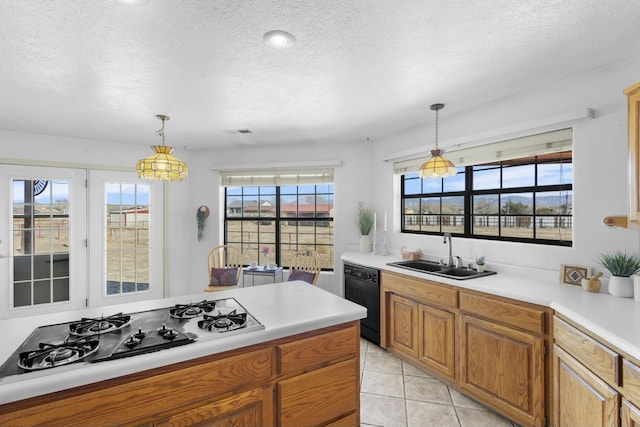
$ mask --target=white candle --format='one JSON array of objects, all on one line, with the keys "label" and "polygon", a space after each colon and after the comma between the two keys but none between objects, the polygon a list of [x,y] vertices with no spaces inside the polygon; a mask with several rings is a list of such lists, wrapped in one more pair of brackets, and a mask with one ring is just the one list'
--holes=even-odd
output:
[{"label": "white candle", "polygon": [[375,232],[377,231],[377,227],[376,223],[377,219],[377,214],[378,213],[374,212],[373,225],[373,231]]},{"label": "white candle", "polygon": [[384,217],[384,232],[387,232],[387,213],[385,210]]}]

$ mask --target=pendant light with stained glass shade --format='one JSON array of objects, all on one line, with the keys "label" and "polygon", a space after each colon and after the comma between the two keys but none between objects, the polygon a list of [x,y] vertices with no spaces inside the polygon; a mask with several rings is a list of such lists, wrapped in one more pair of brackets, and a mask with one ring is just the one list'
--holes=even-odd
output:
[{"label": "pendant light with stained glass shade", "polygon": [[162,138],[162,145],[151,146],[156,153],[138,161],[136,168],[139,177],[150,180],[173,181],[183,181],[186,177],[188,173],[188,168],[185,162],[178,159],[171,154],[175,148],[165,145],[165,121],[169,121],[170,117],[165,115],[157,115],[156,117],[162,121],[162,128],[155,133]]},{"label": "pendant light with stained glass shade", "polygon": [[457,175],[457,168],[452,162],[443,156],[444,150],[439,149],[438,144],[439,128],[438,111],[444,108],[444,104],[432,104],[430,109],[435,111],[435,149],[431,151],[432,157],[419,168],[418,172],[419,178],[443,178]]}]

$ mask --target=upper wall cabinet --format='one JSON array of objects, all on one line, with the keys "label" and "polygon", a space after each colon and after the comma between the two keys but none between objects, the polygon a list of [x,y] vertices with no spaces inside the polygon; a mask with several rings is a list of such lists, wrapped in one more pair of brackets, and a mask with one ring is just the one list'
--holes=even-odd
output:
[{"label": "upper wall cabinet", "polygon": [[640,143],[640,82],[639,82],[623,91],[628,97],[628,126],[629,140],[628,145],[629,155],[628,159],[629,187],[629,199],[628,227],[640,228]]}]

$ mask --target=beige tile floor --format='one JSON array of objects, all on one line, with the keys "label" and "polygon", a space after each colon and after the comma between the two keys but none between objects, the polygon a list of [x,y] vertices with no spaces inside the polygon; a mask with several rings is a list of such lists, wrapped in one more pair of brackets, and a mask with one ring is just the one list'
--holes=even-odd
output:
[{"label": "beige tile floor", "polygon": [[361,427],[424,427],[428,426],[449,427],[512,427],[517,425],[452,389],[445,384],[372,343],[361,338],[360,344],[361,358]]}]

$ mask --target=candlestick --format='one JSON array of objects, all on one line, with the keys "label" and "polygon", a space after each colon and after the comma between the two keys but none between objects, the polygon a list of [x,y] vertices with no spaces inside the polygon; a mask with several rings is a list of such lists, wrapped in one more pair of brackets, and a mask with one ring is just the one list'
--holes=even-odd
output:
[{"label": "candlestick", "polygon": [[376,221],[377,223],[377,214],[378,213],[374,212],[373,223],[373,231],[376,232],[377,230],[377,226]]},{"label": "candlestick", "polygon": [[384,227],[383,231],[386,232],[387,232],[387,213],[385,210],[384,217]]}]

